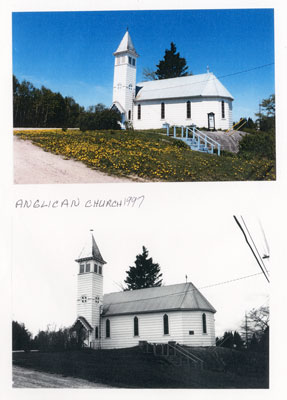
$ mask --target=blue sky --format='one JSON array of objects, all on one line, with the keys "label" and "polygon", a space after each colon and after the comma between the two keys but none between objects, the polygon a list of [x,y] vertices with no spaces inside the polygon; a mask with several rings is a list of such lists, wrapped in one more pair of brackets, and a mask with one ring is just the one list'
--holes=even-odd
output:
[{"label": "blue sky", "polygon": [[13,13],[13,72],[20,81],[27,79],[37,87],[45,86],[66,96],[71,96],[81,105],[86,107],[101,102],[110,107],[112,100],[113,73],[114,61],[113,54],[128,28],[135,47],[140,56],[138,61],[137,82],[141,81],[143,68],[155,69],[156,64],[163,58],[165,49],[169,48],[173,40],[181,56],[185,58],[190,71],[194,74],[205,73],[207,65],[232,94],[235,99],[233,109],[233,117],[235,121],[242,117],[254,117],[254,113],[258,111],[259,102],[274,93],[274,64],[242,73],[236,73],[274,63],[274,20],[273,9],[233,9],[231,10],[181,10],[66,12],[35,12]]}]

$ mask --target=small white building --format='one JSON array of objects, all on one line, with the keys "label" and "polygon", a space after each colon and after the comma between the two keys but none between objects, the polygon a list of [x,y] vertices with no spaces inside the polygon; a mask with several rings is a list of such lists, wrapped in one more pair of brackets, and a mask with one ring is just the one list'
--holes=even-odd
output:
[{"label": "small white building", "polygon": [[155,343],[166,343],[170,341],[174,341],[180,344],[192,346],[215,346],[215,330],[214,317],[215,309],[191,282],[179,284],[128,291],[117,292],[103,295],[103,275],[105,263],[92,234],[90,239],[81,252],[79,257],[76,261],[79,269],[78,278],[77,305],[77,319],[71,329],[83,338],[86,346],[105,349],[130,347],[138,345],[140,340]]},{"label": "small white building", "polygon": [[232,127],[232,105],[233,97],[215,76],[213,73],[195,75],[136,83],[136,71],[138,54],[135,49],[128,30],[115,53],[113,96],[113,106],[119,110],[122,116],[122,128],[126,122],[131,123],[134,129],[151,129],[162,128],[164,124],[186,126],[194,124],[199,128],[218,129],[226,130]]}]

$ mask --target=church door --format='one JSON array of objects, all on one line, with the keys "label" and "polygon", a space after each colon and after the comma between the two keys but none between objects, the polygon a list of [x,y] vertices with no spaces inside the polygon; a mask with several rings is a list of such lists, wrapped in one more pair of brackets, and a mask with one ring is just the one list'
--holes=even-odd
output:
[{"label": "church door", "polygon": [[208,113],[208,130],[213,130],[214,132],[215,128],[215,115],[212,111],[211,113]]}]

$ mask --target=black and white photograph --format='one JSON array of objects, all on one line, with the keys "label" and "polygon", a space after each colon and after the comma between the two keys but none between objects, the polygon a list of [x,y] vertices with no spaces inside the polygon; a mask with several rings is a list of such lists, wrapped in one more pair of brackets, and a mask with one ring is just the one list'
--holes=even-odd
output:
[{"label": "black and white photograph", "polygon": [[14,227],[15,249],[12,277],[13,285],[13,387],[85,387],[140,388],[269,388],[269,333],[270,247],[263,222],[258,218],[230,215],[189,217],[184,220],[172,217],[167,222],[164,216],[156,217],[152,222],[140,216],[127,224],[122,233],[123,220],[120,216],[105,224],[103,218],[98,218],[91,228],[75,219],[64,224],[60,218],[55,233],[53,223],[47,221],[42,232],[37,229],[39,221],[29,224],[22,209]]}]

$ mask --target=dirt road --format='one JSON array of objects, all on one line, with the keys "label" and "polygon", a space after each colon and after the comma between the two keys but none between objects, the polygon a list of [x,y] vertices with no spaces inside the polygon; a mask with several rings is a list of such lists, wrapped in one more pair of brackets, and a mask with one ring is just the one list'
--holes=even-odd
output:
[{"label": "dirt road", "polygon": [[64,377],[60,375],[56,374],[51,374],[44,372],[40,372],[29,369],[24,368],[17,366],[13,366],[13,388],[111,388],[111,386],[106,385],[99,383],[90,382],[83,379],[68,377]]},{"label": "dirt road", "polygon": [[14,183],[19,184],[34,184],[77,183],[113,183],[134,182],[127,178],[121,178],[110,176],[102,172],[90,169],[80,162],[72,160],[65,160],[60,156],[47,152],[27,141],[22,140],[14,136]]}]

